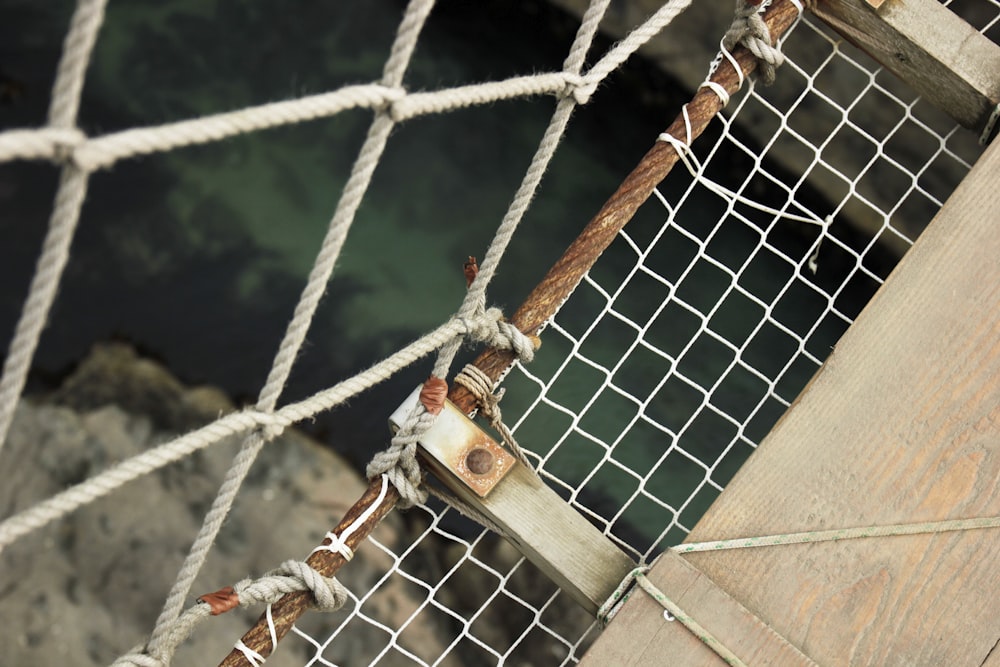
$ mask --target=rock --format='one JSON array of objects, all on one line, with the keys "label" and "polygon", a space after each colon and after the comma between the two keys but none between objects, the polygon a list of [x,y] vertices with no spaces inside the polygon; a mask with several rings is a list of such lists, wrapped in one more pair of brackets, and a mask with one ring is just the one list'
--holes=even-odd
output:
[{"label": "rock", "polygon": [[[16,542],[0,554],[0,645],[5,646],[3,665],[106,665],[148,636],[181,563],[239,443],[228,440],[135,482]],[[233,408],[218,390],[186,388],[156,363],[141,358],[124,345],[99,346],[52,397],[58,405],[33,399],[21,402],[0,460],[6,479],[0,487],[0,506],[6,517],[137,453],[172,438],[178,429],[194,428]],[[304,558],[362,493],[366,484],[343,459],[292,428],[262,450],[193,590],[192,598],[270,569],[289,558]],[[391,641],[387,633],[368,623],[352,621],[350,628],[322,649],[290,634],[267,665],[302,665],[320,649],[323,659],[340,664],[365,664]],[[261,612],[238,610],[206,620],[176,654],[174,665],[217,664]],[[397,577],[380,585],[364,608],[391,627],[402,625],[418,607],[423,597],[411,595],[411,585]],[[394,560],[368,543],[341,573],[340,581],[361,597],[390,570]],[[435,659],[446,650],[437,630],[418,615],[398,643],[413,653]],[[343,609],[333,614],[308,613],[299,626],[322,641],[348,617]],[[398,545],[403,522],[391,515],[374,533],[379,542],[392,547]],[[412,660],[390,649],[379,665],[411,665]]]}]

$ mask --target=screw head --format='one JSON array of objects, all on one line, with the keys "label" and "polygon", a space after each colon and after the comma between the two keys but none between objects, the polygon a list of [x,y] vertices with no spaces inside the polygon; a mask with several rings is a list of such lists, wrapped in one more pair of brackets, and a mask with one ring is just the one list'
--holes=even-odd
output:
[{"label": "screw head", "polygon": [[478,475],[484,475],[490,472],[494,466],[495,458],[493,453],[487,449],[482,447],[476,447],[469,452],[466,456],[465,461],[466,466],[471,473]]}]

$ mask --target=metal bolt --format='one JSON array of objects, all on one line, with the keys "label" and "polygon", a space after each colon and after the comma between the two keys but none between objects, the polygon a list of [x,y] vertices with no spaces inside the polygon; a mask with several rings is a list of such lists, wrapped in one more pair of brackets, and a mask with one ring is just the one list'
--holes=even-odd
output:
[{"label": "metal bolt", "polygon": [[466,466],[471,473],[478,475],[484,475],[490,472],[494,465],[495,458],[493,453],[487,449],[482,447],[476,447],[469,452],[466,456],[465,461]]}]

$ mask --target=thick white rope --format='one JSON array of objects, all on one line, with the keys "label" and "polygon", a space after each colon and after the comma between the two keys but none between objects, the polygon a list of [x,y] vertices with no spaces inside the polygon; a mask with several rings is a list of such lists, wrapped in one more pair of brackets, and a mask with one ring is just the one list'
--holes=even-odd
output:
[{"label": "thick white rope", "polygon": [[[459,317],[470,317],[485,310],[486,289],[496,271],[497,266],[529,204],[564,132],[572,111],[577,102],[573,95],[565,95],[559,102],[519,188],[486,253],[483,264],[468,290],[458,313]],[[426,492],[422,487],[422,474],[416,458],[416,447],[420,438],[434,423],[436,415],[429,412],[419,401],[414,409],[394,435],[388,448],[376,454],[366,469],[369,478],[379,475],[388,475],[401,495],[401,506],[406,507],[426,501]],[[610,0],[594,0],[587,9],[564,65],[564,71],[574,76],[578,76],[591,43]],[[450,366],[462,343],[460,338],[447,343],[439,352],[432,372],[434,377],[443,379],[447,377]],[[510,325],[508,332],[512,347],[520,332]]]},{"label": "thick white rope", "polygon": [[246,433],[257,428],[281,429],[333,407],[392,376],[399,371],[442,346],[446,342],[467,332],[469,321],[455,318],[367,370],[296,403],[289,404],[272,413],[250,410],[231,413],[205,426],[124,461],[0,523],[0,551],[21,537],[56,520],[134,480],[186,457],[231,436]]},{"label": "thick white rope", "polygon": [[[384,110],[376,116],[346,184],[310,274],[257,401],[256,408],[261,411],[273,411],[283,390],[325,290],[346,237],[383,151],[394,122]],[[249,436],[237,454],[210,509],[169,594],[151,636],[151,643],[155,643],[161,634],[180,613],[192,585],[205,560],[245,478],[258,454],[269,438],[259,432]],[[433,0],[411,0],[397,30],[397,34],[384,68],[382,85],[392,90],[400,86],[420,33],[433,5]]]},{"label": "thick white rope", "polygon": [[[63,168],[47,233],[26,300],[6,357],[0,382],[0,449],[4,443],[36,349],[54,299],[63,270],[68,260],[70,248],[86,194],[88,173],[70,164]],[[96,37],[103,19],[106,0],[79,0],[66,37],[53,91],[48,120],[51,132],[66,137],[75,132],[76,117],[85,74]]]},{"label": "thick white rope", "polygon": [[[314,397],[272,413],[326,285],[350,225],[395,121],[438,110],[442,104],[455,108],[494,99],[559,91],[562,97],[541,144],[484,261],[484,274],[467,296],[457,319],[438,330],[461,328],[471,334],[469,322],[483,323],[486,286],[537,188],[567,124],[574,104],[587,102],[598,82],[691,1],[672,2],[604,57],[585,79],[579,73],[608,0],[596,0],[585,16],[562,73],[545,77],[521,77],[505,82],[453,89],[439,99],[419,94],[409,96],[399,87],[418,35],[433,2],[413,0],[401,25],[380,86],[352,87],[324,95],[152,128],[140,128],[89,141],[73,124],[87,60],[79,61],[80,48],[89,56],[103,10],[103,2],[81,0],[75,24],[91,30],[87,39],[67,38],[67,52],[75,54],[60,74],[74,73],[76,78],[54,92],[52,127],[36,131],[17,131],[0,135],[0,159],[49,157],[67,164],[51,227],[57,261],[47,261],[43,287],[31,289],[44,300],[41,316],[23,317],[34,331],[14,338],[29,341],[28,354],[10,354],[6,362],[14,369],[3,378],[21,376],[13,398],[0,399],[0,410],[9,405],[5,425],[0,412],[0,434],[6,431],[61,272],[83,200],[88,172],[127,156],[215,140],[234,134],[327,115],[360,105],[380,109],[329,228],[328,233],[254,412],[238,413],[121,464],[0,524],[0,549],[21,536],[128,482],[230,435],[257,428],[237,456],[157,622],[150,644],[155,645],[179,617],[181,605],[252,461],[263,444],[290,423],[336,403],[382,378],[360,385],[361,376],[379,376],[389,364],[379,366]],[[490,344],[515,347],[524,359],[533,351],[530,343],[511,326],[494,318],[491,323],[501,339]],[[432,350],[443,346],[435,368],[444,376],[462,340],[453,334],[433,343]],[[386,360],[399,362],[408,355],[400,353]],[[399,480],[413,477],[403,466]],[[415,414],[415,423],[427,422]],[[76,95],[68,104],[65,95]],[[66,207],[69,215],[58,215]]]},{"label": "thick white rope", "polygon": [[[262,603],[268,605],[266,610],[273,647],[278,643],[270,606],[286,594],[301,591],[310,591],[313,595],[315,608],[321,611],[334,611],[341,608],[349,599],[349,592],[336,578],[323,576],[302,561],[289,560],[257,579],[245,579],[232,586],[232,593],[238,600],[238,606],[245,608]],[[169,665],[178,646],[191,635],[197,625],[212,615],[212,610],[209,604],[199,601],[188,609],[170,624],[158,643],[145,649],[141,646],[135,647],[112,663],[112,667],[165,667]],[[246,655],[252,664],[263,664],[264,658],[244,645],[240,639],[235,647]]]}]

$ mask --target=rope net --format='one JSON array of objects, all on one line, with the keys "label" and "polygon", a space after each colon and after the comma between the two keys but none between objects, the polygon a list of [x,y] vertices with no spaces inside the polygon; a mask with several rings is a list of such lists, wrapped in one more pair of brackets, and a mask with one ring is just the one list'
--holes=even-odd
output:
[{"label": "rope net", "polygon": [[[780,44],[786,59],[774,88],[747,83],[705,135],[607,250],[548,326],[531,365],[517,364],[505,380],[504,418],[543,478],[640,565],[680,542],[811,377],[864,305],[964,175],[980,149],[969,135],[807,14]],[[62,165],[63,175],[48,236],[0,384],[0,444],[5,436],[66,261],[90,173],[123,160],[367,107],[376,115],[255,410],[231,414],[70,490],[0,523],[0,548],[138,477],[234,434],[248,436],[228,483],[235,492],[261,446],[283,429],[340,403],[426,355],[444,349],[436,368],[446,374],[461,338],[483,324],[485,291],[467,298],[468,309],[381,364],[298,402],[281,404],[280,395],[393,126],[418,116],[527,96],[554,95],[558,110],[497,237],[514,233],[574,107],[587,102],[607,76],[687,5],[672,2],[618,46],[583,61],[607,3],[592,3],[562,70],[420,94],[406,90],[404,72],[432,3],[410,3],[379,82],[160,126],[87,137],[75,125],[83,77],[105,5],[84,0],[73,20],[46,128],[0,133],[0,162],[44,158]],[[367,590],[353,590],[341,611],[305,616],[279,652],[309,665],[339,665],[353,643],[353,664],[575,664],[597,631],[594,621],[494,534],[456,520],[455,513],[432,499],[409,510],[410,543],[395,548],[370,537],[378,565]],[[1000,1],[981,0],[954,7],[982,32],[994,34],[1000,21]],[[178,617],[201,556],[185,565],[194,572],[172,594],[160,620]],[[492,276],[506,245],[505,239],[488,254],[482,270]],[[221,526],[232,496],[212,507]],[[410,594],[404,604],[388,593],[401,588]],[[296,554],[313,545],[287,545]],[[198,539],[211,546],[212,530]]]}]

